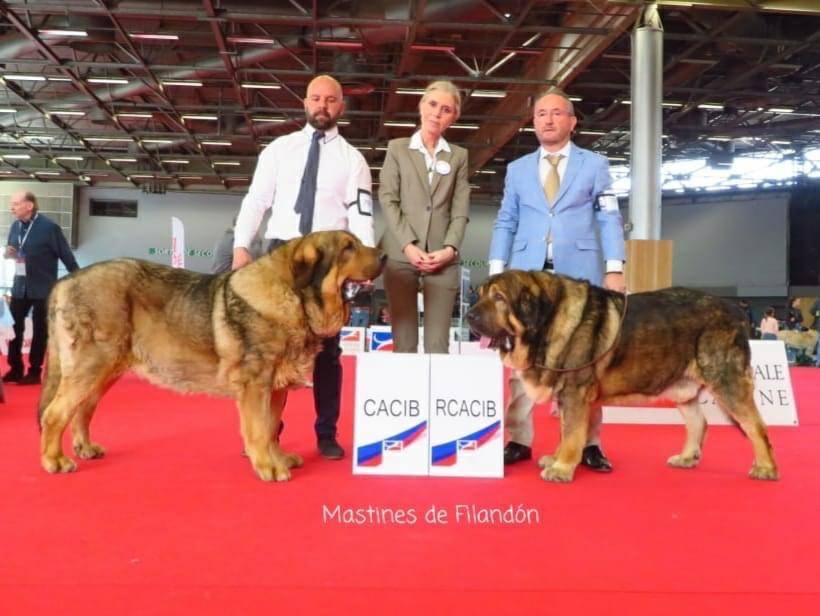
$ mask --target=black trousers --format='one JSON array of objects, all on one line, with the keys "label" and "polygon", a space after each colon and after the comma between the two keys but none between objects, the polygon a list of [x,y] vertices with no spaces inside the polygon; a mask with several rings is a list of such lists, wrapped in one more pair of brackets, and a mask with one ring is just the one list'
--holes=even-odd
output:
[{"label": "black trousers", "polygon": [[10,309],[14,322],[13,328],[15,335],[8,348],[8,362],[11,370],[22,374],[24,369],[21,351],[24,337],[25,321],[27,314],[31,310],[33,323],[32,342],[29,357],[29,373],[40,374],[47,344],[47,299],[11,298]]}]

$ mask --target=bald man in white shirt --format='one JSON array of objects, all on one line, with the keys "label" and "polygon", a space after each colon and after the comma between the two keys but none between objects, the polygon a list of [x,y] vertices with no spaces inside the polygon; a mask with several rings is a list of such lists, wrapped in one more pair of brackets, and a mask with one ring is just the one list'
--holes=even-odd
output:
[{"label": "bald man in white shirt", "polygon": [[[337,80],[327,75],[319,75],[309,83],[304,104],[307,123],[304,128],[276,139],[262,151],[249,191],[244,199],[236,222],[233,261],[233,270],[243,266],[252,260],[249,248],[267,209],[271,209],[271,215],[264,235],[269,249],[303,234],[300,230],[301,214],[296,205],[311,146],[315,138],[319,144],[319,156],[311,230],[349,230],[368,246],[375,246],[372,213],[371,174],[365,158],[338,133],[337,121],[344,111],[342,87]],[[317,416],[315,427],[319,452],[327,459],[342,459],[344,451],[337,441],[337,423],[339,415],[342,377],[338,336],[326,340],[314,368],[314,399]]]}]

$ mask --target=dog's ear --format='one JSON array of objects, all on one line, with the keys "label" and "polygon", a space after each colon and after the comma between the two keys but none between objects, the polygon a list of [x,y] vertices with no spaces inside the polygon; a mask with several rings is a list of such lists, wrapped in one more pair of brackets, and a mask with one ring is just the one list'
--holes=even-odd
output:
[{"label": "dog's ear", "polygon": [[[294,280],[294,286],[298,289],[303,289],[307,286],[321,286],[321,281],[327,273],[329,268],[323,266],[325,259],[324,251],[310,238],[306,237],[301,240],[295,249],[292,264],[292,269]],[[318,278],[318,285],[316,283]]]}]

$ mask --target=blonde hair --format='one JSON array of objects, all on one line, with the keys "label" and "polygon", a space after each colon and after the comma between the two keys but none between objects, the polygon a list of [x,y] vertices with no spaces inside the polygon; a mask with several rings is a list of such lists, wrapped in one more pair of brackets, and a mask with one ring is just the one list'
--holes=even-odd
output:
[{"label": "blonde hair", "polygon": [[428,95],[435,91],[440,91],[451,95],[454,101],[455,110],[457,119],[460,116],[461,100],[460,90],[450,81],[442,80],[431,82],[425,89],[421,101],[427,100]]}]

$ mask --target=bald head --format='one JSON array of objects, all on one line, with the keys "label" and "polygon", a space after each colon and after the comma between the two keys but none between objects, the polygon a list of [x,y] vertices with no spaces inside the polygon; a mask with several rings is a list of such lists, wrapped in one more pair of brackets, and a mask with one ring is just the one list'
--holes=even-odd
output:
[{"label": "bald head", "polygon": [[33,217],[37,210],[37,201],[35,195],[28,191],[18,191],[11,196],[10,207],[11,213],[15,218],[24,222],[28,222]]},{"label": "bald head", "polygon": [[309,124],[318,130],[326,130],[332,128],[344,111],[344,104],[341,84],[334,78],[328,75],[318,75],[308,85],[306,98],[304,100],[306,118]]}]

